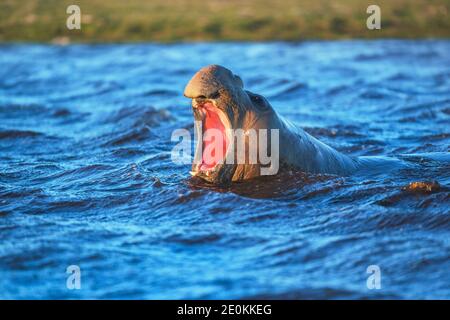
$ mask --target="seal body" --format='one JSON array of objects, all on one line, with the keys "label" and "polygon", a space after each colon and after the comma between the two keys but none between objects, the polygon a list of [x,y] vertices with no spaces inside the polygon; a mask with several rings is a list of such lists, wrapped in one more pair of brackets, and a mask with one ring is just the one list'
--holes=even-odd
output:
[{"label": "seal body", "polygon": [[[359,163],[354,159],[339,152],[318,140],[294,124],[277,113],[263,96],[246,91],[251,104],[247,107],[246,115],[240,126],[245,131],[249,129],[256,129],[256,131],[263,129],[277,129],[279,134],[278,139],[279,144],[277,157],[272,158],[273,161],[278,161],[281,168],[286,166],[310,173],[318,173],[344,175],[350,174],[359,168]],[[231,181],[238,181],[254,177],[261,175],[261,171],[262,165],[259,163],[255,165],[247,164],[242,164],[237,166],[232,177]],[[252,148],[249,141],[246,141],[246,150],[251,150]]]}]

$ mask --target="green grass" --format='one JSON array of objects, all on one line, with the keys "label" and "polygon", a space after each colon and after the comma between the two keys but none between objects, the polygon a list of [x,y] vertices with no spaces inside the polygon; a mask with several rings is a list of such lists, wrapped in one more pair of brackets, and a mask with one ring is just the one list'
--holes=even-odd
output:
[{"label": "green grass", "polygon": [[[352,0],[329,1],[319,0],[134,0],[0,0],[0,42],[25,41],[46,42],[64,39],[74,42],[120,42],[153,41],[169,42],[174,41],[249,40],[294,40],[317,39],[370,38],[407,38],[450,37],[450,0],[386,0],[374,1]],[[82,14],[82,30],[68,30],[66,26],[66,7],[71,4],[76,4],[80,6]],[[382,30],[368,30],[366,26],[366,9],[369,4],[376,4],[380,6],[382,15]]]}]

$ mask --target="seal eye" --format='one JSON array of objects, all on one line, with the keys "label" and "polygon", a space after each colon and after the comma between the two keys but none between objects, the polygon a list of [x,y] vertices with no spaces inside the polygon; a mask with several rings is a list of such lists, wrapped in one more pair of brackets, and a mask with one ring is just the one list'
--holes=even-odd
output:
[{"label": "seal eye", "polygon": [[210,95],[210,99],[216,99],[220,97],[220,93],[221,92],[218,91],[214,92],[214,93]]},{"label": "seal eye", "polygon": [[249,96],[251,100],[258,109],[262,111],[266,111],[270,109],[268,103],[265,99],[265,98],[259,95],[246,91]]}]

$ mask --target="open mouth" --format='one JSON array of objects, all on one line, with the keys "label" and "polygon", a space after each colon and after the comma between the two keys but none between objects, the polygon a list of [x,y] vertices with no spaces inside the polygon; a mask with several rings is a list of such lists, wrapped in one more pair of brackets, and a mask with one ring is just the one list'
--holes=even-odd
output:
[{"label": "open mouth", "polygon": [[203,137],[202,152],[202,160],[198,170],[208,172],[214,169],[219,164],[225,163],[224,161],[228,147],[229,141],[227,130],[230,127],[229,122],[224,112],[217,107],[213,102],[209,101],[196,105],[202,117],[202,133]]}]

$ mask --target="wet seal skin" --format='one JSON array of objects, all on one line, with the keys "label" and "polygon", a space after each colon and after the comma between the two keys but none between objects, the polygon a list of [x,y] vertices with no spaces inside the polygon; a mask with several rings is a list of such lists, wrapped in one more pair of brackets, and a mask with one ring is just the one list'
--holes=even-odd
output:
[{"label": "wet seal skin", "polygon": [[[401,160],[395,159],[380,159],[380,157],[367,157],[353,158],[339,152],[310,135],[300,128],[278,114],[264,97],[244,89],[244,84],[241,78],[228,69],[218,65],[209,65],[198,71],[187,84],[184,93],[186,97],[192,99],[192,105],[197,131],[202,137],[205,129],[216,129],[221,131],[241,129],[246,132],[250,129],[258,130],[263,129],[278,129],[279,137],[279,145],[277,155],[270,154],[278,163],[280,168],[294,168],[304,172],[322,174],[349,175],[362,168],[372,168],[377,166],[384,170],[391,164],[396,164]],[[247,153],[244,162],[227,163],[227,161],[218,161],[208,165],[202,162],[193,164],[191,174],[212,183],[219,184],[240,181],[261,176],[264,165],[259,162],[249,162]],[[224,156],[231,152],[236,153],[236,148],[229,148],[230,144],[229,138],[224,138],[223,145],[225,145]],[[203,149],[204,145],[197,144],[196,157],[204,159]],[[250,145],[247,138],[244,143],[246,152],[255,146]],[[270,133],[267,138],[270,142]]]}]

